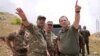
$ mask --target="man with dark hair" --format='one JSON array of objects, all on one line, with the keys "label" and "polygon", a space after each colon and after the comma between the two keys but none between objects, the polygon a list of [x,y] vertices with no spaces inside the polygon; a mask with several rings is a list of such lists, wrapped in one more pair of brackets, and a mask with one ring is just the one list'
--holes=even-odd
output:
[{"label": "man with dark hair", "polygon": [[84,38],[81,32],[82,32],[82,29],[80,24],[78,31],[79,33],[79,40],[80,52],[82,55],[83,56],[85,56],[85,45],[84,47],[85,43]]},{"label": "man with dark hair", "polygon": [[22,22],[25,26],[30,34],[31,35],[29,43],[29,48],[28,55],[31,56],[43,56],[48,55],[49,56],[49,54],[47,48],[46,40],[45,39],[46,37],[44,29],[45,22],[46,18],[43,16],[38,16],[37,21],[37,26],[35,26],[29,23],[25,15],[25,14],[21,8],[17,8],[16,11],[17,9],[17,13],[21,18]]},{"label": "man with dark hair", "polygon": [[83,26],[83,28],[82,32],[81,32],[84,38],[87,51],[88,56],[90,54],[89,49],[89,39],[90,33],[86,28],[86,26]]}]

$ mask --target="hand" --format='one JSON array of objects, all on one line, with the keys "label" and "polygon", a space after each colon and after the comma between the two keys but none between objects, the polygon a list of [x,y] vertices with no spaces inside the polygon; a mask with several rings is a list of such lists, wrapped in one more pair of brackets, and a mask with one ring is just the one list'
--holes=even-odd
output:
[{"label": "hand", "polygon": [[25,14],[21,8],[17,8],[16,11],[17,11],[16,14],[17,14],[21,17],[22,21],[23,21],[27,20]]},{"label": "hand", "polygon": [[46,56],[50,56],[50,54],[46,48]]},{"label": "hand", "polygon": [[49,52],[47,52],[47,56],[50,56]]},{"label": "hand", "polygon": [[15,49],[11,48],[13,53],[16,53]]},{"label": "hand", "polygon": [[76,13],[80,13],[81,7],[77,4],[78,2],[78,0],[77,0],[75,6],[75,11]]}]

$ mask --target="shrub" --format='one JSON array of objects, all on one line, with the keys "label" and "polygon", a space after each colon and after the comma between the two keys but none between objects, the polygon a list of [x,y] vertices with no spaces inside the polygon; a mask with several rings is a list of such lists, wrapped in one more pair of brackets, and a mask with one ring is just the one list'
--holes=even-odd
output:
[{"label": "shrub", "polygon": [[16,25],[18,25],[22,23],[20,19],[16,17],[16,18],[11,21],[11,24]]}]

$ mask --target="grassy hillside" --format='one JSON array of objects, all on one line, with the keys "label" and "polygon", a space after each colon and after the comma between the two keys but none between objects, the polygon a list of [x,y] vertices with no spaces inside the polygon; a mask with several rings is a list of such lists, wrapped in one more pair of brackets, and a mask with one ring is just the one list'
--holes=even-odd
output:
[{"label": "grassy hillside", "polygon": [[5,12],[0,12],[0,35],[3,36],[9,34],[11,32],[16,31],[19,27],[19,25],[13,25],[11,24],[13,20],[17,18],[17,17],[12,14]]},{"label": "grassy hillside", "polygon": [[[15,31],[19,29],[19,25],[12,25],[11,23],[14,19],[18,18],[14,15],[6,12],[0,12],[0,36],[6,36],[10,33]],[[2,42],[0,39],[0,56],[10,56],[11,52],[7,46],[5,42]]]},{"label": "grassy hillside", "polygon": [[[89,39],[90,39],[90,49],[91,53],[96,53],[100,55],[100,32],[98,33],[94,33],[96,34],[91,35]],[[99,35],[98,37],[96,36]]]}]

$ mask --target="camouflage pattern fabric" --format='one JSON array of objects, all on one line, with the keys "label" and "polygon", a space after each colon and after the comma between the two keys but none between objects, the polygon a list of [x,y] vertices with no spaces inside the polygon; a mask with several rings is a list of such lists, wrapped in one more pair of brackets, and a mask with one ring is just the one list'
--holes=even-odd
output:
[{"label": "camouflage pattern fabric", "polygon": [[47,32],[46,35],[47,47],[50,54],[50,56],[54,56],[55,54],[54,41],[55,40],[57,36],[52,32]]},{"label": "camouflage pattern fabric", "polygon": [[27,27],[27,31],[28,30],[30,34],[29,43],[29,47],[28,56],[45,56],[46,45],[46,41],[44,39],[43,34],[39,31],[42,29],[40,29],[35,26],[31,24]]},{"label": "camouflage pattern fabric", "polygon": [[27,34],[23,35],[20,35],[16,32],[12,33],[7,37],[7,40],[12,42],[13,46],[13,48],[14,48],[16,52],[12,54],[14,55],[12,56],[24,56],[22,55],[27,56],[27,52],[28,40],[27,38],[29,37],[25,35]]}]

